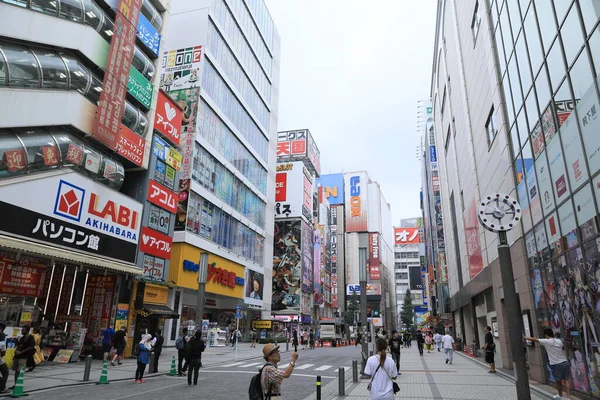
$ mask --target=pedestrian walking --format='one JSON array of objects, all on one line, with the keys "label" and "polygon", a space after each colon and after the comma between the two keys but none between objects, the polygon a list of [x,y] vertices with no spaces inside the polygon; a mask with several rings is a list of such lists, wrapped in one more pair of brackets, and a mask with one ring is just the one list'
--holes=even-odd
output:
[{"label": "pedestrian walking", "polygon": [[113,336],[113,344],[116,350],[116,352],[111,362],[111,366],[115,366],[115,361],[117,361],[119,366],[120,364],[121,366],[123,357],[124,351],[127,345],[126,336],[127,338],[126,326],[122,326],[121,329],[116,332]]},{"label": "pedestrian walking", "polygon": [[277,366],[281,359],[279,349],[280,347],[273,343],[268,343],[263,348],[263,355],[266,362],[262,370],[261,377],[261,385],[265,399],[267,398],[271,399],[281,397],[281,386],[283,379],[288,378],[292,375],[298,356],[298,352],[293,352],[291,356],[291,361],[285,370],[280,370]]},{"label": "pedestrian walking", "polygon": [[356,336],[355,347],[356,347],[361,343],[362,335],[360,331],[359,331]]},{"label": "pedestrian walking", "polygon": [[554,333],[551,328],[546,328],[543,332],[545,337],[544,339],[540,339],[532,337],[525,337],[523,339],[538,342],[545,347],[548,358],[548,362],[552,371],[552,374],[556,381],[558,394],[553,397],[555,399],[563,399],[563,387],[566,387],[566,399],[571,399],[571,369],[563,351],[563,342],[559,339],[554,337]]},{"label": "pedestrian walking", "polygon": [[178,376],[185,376],[185,372],[187,371],[187,365],[185,349],[189,339],[187,335],[188,331],[188,327],[183,327],[181,336],[176,340],[175,346],[178,351]]},{"label": "pedestrian walking", "polygon": [[151,369],[153,373],[158,373],[158,368],[159,360],[162,350],[164,342],[164,337],[160,334],[162,333],[160,329],[157,329],[155,335],[155,336],[152,342],[154,354],[155,354],[154,361],[154,365],[150,367],[150,371]]},{"label": "pedestrian walking", "polygon": [[4,336],[0,342],[0,393],[6,392],[6,387],[7,381],[9,377],[9,371],[8,367],[3,359],[6,353],[6,347],[5,336],[3,332],[6,327],[5,324],[0,323],[0,336]]},{"label": "pedestrian walking", "polygon": [[35,345],[33,353],[28,361],[28,368],[27,372],[33,372],[37,365],[44,361],[44,357],[41,351],[40,345],[41,347],[42,336],[41,331],[39,327],[34,327],[31,334],[34,339]]},{"label": "pedestrian walking", "polygon": [[188,381],[188,385],[192,385],[192,374],[193,376],[193,384],[197,385],[198,381],[199,369],[202,365],[202,353],[205,349],[205,344],[202,338],[202,331],[196,331],[194,336],[188,343],[185,350],[186,352],[186,356],[189,367],[189,372],[187,376]]},{"label": "pedestrian walking", "polygon": [[377,354],[368,358],[364,372],[366,376],[371,376],[370,389],[370,400],[394,400],[394,395],[393,384],[398,375],[393,360],[386,355],[386,350],[388,346],[388,342],[382,338],[376,339],[376,346]]},{"label": "pedestrian walking", "polygon": [[313,330],[311,330],[309,334],[309,347],[310,349],[314,349],[315,347],[315,336]]},{"label": "pedestrian walking", "polygon": [[231,331],[229,326],[226,326],[225,329],[226,335],[226,339],[225,343],[227,347],[231,341]]},{"label": "pedestrian walking", "polygon": [[434,334],[434,341],[438,352],[440,352],[441,342],[442,336],[439,332],[436,332],[435,336]]},{"label": "pedestrian walking", "polygon": [[389,341],[390,352],[395,363],[398,375],[401,375],[400,370],[400,363],[401,349],[403,342],[396,330],[392,330],[392,337]]},{"label": "pedestrian walking", "polygon": [[404,341],[406,345],[407,348],[410,348],[412,343],[412,334],[408,331],[407,330],[404,334]]},{"label": "pedestrian walking", "polygon": [[496,373],[495,366],[494,355],[495,349],[495,345],[491,331],[491,326],[487,326],[483,329],[486,333],[483,348],[485,351],[485,360],[490,366],[490,371],[487,373]]},{"label": "pedestrian walking", "polygon": [[102,340],[103,356],[103,360],[105,361],[109,361],[110,359],[110,355],[111,349],[113,346],[113,336],[115,332],[112,326],[107,326],[109,327],[102,331],[103,338]]},{"label": "pedestrian walking", "polygon": [[241,332],[237,329],[236,329],[232,332],[231,336],[231,340],[234,351],[236,349],[239,341],[240,341],[241,337]]},{"label": "pedestrian walking", "polygon": [[151,345],[152,338],[152,334],[144,334],[141,340],[138,345],[137,367],[135,375],[135,382],[140,384],[146,382],[143,378],[144,372],[146,367],[149,363],[150,359],[150,352],[152,348],[152,343]]},{"label": "pedestrian walking", "polygon": [[33,355],[35,351],[35,341],[33,337],[30,333],[30,327],[27,325],[23,326],[21,331],[22,335],[18,340],[15,350],[13,361],[13,369],[15,372],[14,379],[16,384],[18,377],[21,368],[25,367],[28,361]]},{"label": "pedestrian walking", "polygon": [[416,340],[418,348],[418,350],[421,356],[423,355],[423,346],[425,342],[425,340],[421,331],[419,330],[418,329],[416,336]]},{"label": "pedestrian walking", "polygon": [[442,338],[442,345],[445,353],[446,359],[446,364],[452,364],[453,362],[453,348],[454,340],[451,335],[447,331],[446,333]]},{"label": "pedestrian walking", "polygon": [[427,333],[425,337],[425,347],[429,354],[432,350],[433,352],[433,339],[431,335],[431,333]]},{"label": "pedestrian walking", "polygon": [[297,352],[298,348],[298,334],[297,330],[293,330],[292,340],[292,344],[294,348],[294,352]]}]

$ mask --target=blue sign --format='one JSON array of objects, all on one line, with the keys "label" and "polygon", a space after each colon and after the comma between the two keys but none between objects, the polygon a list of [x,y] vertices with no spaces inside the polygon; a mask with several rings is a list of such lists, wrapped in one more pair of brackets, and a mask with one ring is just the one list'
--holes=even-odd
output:
[{"label": "blue sign", "polygon": [[154,135],[154,139],[152,149],[154,155],[155,155],[161,160],[165,161],[166,157],[166,153],[167,153],[170,146],[162,139],[156,135]]},{"label": "blue sign", "polygon": [[188,260],[184,260],[183,267],[183,271],[198,272],[199,270],[199,264],[193,262]]},{"label": "blue sign", "polygon": [[437,162],[436,146],[429,146],[430,154],[430,162],[435,163],[433,162]]},{"label": "blue sign", "polygon": [[242,310],[242,306],[238,304],[237,306],[236,304],[236,311],[238,311],[238,312]]},{"label": "blue sign", "polygon": [[317,186],[322,186],[323,188],[325,198],[327,199],[330,205],[337,205],[344,204],[344,181],[343,174],[329,174],[327,175],[322,175],[317,181]]},{"label": "blue sign", "polygon": [[242,318],[241,309],[242,311],[242,306],[238,304],[237,306],[236,304],[236,311],[235,318],[238,319]]},{"label": "blue sign", "polygon": [[146,18],[140,13],[139,16],[137,30],[137,36],[157,57],[159,54],[159,50],[160,46],[161,36]]}]

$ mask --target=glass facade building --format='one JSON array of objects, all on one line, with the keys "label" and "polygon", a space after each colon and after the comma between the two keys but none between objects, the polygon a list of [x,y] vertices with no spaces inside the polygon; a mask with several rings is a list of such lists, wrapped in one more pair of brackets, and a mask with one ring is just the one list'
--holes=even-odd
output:
[{"label": "glass facade building", "polygon": [[495,1],[491,2],[491,20],[497,51],[511,139],[518,198],[523,210],[523,223],[538,332],[550,327],[563,340],[572,371],[573,387],[578,391],[600,397],[598,370],[600,363],[600,350],[598,346],[600,331],[600,241],[598,227],[600,167],[600,107],[598,97],[598,78],[600,74],[600,3],[594,0],[566,1]]}]

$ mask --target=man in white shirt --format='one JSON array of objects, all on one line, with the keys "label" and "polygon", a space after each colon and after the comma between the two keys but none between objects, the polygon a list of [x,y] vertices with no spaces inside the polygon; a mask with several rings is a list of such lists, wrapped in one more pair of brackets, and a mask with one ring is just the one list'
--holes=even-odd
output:
[{"label": "man in white shirt", "polygon": [[453,362],[453,348],[454,340],[447,331],[446,334],[442,337],[441,341],[446,357],[446,364],[452,364]]},{"label": "man in white shirt", "polygon": [[[543,334],[544,332],[545,339],[541,339],[530,337],[523,337],[527,340],[538,342],[544,346],[548,356],[548,361],[557,385],[558,394],[553,397],[555,399],[571,399],[571,373],[570,366],[563,351],[563,342],[559,339],[554,337],[554,332],[549,328],[545,328]],[[563,385],[565,384],[567,397],[563,398]]]},{"label": "man in white shirt", "polygon": [[435,341],[438,352],[440,351],[442,336],[439,332],[436,332],[436,333],[434,337],[434,341]]}]

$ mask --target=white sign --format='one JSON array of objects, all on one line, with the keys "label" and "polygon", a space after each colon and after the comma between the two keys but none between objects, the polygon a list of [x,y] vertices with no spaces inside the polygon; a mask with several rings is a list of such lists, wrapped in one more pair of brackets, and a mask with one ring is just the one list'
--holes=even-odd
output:
[{"label": "white sign", "polygon": [[65,174],[26,181],[0,187],[0,199],[5,202],[51,217],[99,232],[137,245],[142,211],[142,204],[114,190],[93,181],[75,172],[70,172]]},{"label": "white sign", "polygon": [[571,113],[570,117],[564,122],[560,128],[559,133],[562,139],[567,169],[572,191],[574,192],[577,188],[579,188],[588,177],[584,160],[584,156],[575,116],[575,113]]},{"label": "white sign", "polygon": [[556,195],[556,203],[558,204],[569,195],[570,191],[569,190],[566,176],[566,172],[558,135],[555,135],[553,139],[547,145],[547,155]]},{"label": "white sign", "polygon": [[596,93],[595,85],[593,83],[578,103],[576,107],[582,132],[583,139],[587,154],[590,171],[593,174],[600,169],[600,135],[597,133],[600,132],[600,105]]},{"label": "white sign", "polygon": [[584,186],[580,191],[574,194],[573,198],[577,215],[578,225],[581,226],[586,222],[594,217],[596,213],[593,201],[592,191],[589,185]]},{"label": "white sign", "polygon": [[563,203],[563,205],[559,207],[558,212],[559,217],[560,221],[561,229],[564,234],[565,235],[572,231],[576,228],[576,223],[574,211],[572,205],[570,201]]},{"label": "white sign", "polygon": [[297,162],[277,163],[276,182],[275,218],[297,218],[303,216],[303,209],[305,194],[305,176],[304,171],[305,167],[303,162]]},{"label": "white sign", "polygon": [[551,180],[547,163],[546,153],[547,152],[543,151],[535,162],[535,168],[537,172],[538,182],[538,186],[541,203],[545,214],[547,214],[555,206]]}]

